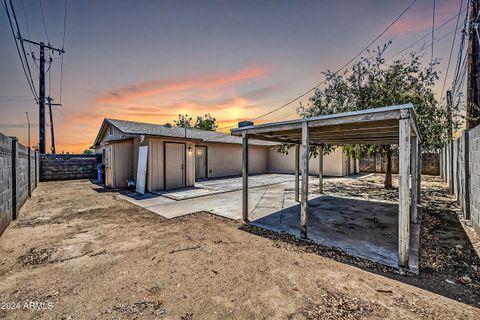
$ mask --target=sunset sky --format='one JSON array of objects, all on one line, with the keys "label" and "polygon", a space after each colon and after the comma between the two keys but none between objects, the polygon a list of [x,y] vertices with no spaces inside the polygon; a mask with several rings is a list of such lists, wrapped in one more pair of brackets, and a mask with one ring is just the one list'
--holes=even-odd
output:
[{"label": "sunset sky", "polygon": [[[179,113],[187,113],[192,116],[210,113],[217,118],[220,127],[228,126],[240,120],[251,119],[272,109],[301,94],[323,79],[322,71],[340,67],[387,27],[408,5],[412,0],[387,1],[383,0],[264,1],[89,1],[69,0],[64,56],[62,112],[54,111],[57,152],[81,152],[92,144],[104,117],[156,123],[172,123]],[[38,106],[33,102],[21,67],[4,8],[1,6],[0,23],[0,133],[18,136],[21,143],[26,143],[26,128],[6,128],[5,124],[26,124],[25,111],[29,112],[32,123],[38,124]],[[394,40],[387,57],[404,48],[431,30],[433,0],[418,0],[399,22],[378,41],[377,45]],[[43,0],[43,6],[49,38],[53,46],[61,46],[63,33],[64,0]],[[23,0],[32,40],[47,42],[38,0]],[[456,20],[436,32],[437,39],[449,33],[445,39],[435,44],[435,56],[441,58],[439,92],[442,84]],[[459,0],[436,0],[436,24],[439,25],[458,13]],[[51,70],[51,95],[58,103],[60,83],[60,58],[54,54]],[[297,102],[261,120],[274,121],[296,118]],[[23,35],[28,38],[26,20],[20,1],[13,1]],[[38,127],[32,129],[32,145],[38,142]],[[431,40],[427,38],[416,46],[417,51]],[[430,49],[426,49],[424,62],[430,61]],[[36,83],[39,72],[32,64]],[[47,134],[47,150],[51,138]]]}]

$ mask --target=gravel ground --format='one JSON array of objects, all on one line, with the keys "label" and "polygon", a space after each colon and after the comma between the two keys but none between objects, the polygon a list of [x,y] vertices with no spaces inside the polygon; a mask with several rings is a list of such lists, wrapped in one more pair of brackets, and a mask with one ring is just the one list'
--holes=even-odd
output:
[{"label": "gravel ground", "polygon": [[[479,260],[475,251],[478,241],[468,228],[464,229],[457,218],[458,208],[438,178],[426,177],[423,199],[424,211],[421,236],[420,276],[403,275],[394,270],[329,249],[298,241],[294,238],[244,226],[239,223],[204,213],[168,220],[120,199],[116,192],[103,192],[87,181],[43,182],[22,209],[18,220],[12,223],[0,239],[0,318],[15,319],[35,318],[56,319],[249,319],[253,318],[318,319],[480,319]],[[381,189],[382,176],[373,176],[352,182],[325,186],[327,193],[374,197],[380,199],[396,199],[396,190]]]}]

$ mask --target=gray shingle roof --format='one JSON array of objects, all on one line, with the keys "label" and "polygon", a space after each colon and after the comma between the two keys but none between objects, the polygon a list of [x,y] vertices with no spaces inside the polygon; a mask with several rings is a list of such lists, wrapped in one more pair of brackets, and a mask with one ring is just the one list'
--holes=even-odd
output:
[{"label": "gray shingle roof", "polygon": [[[239,137],[235,137],[225,133],[195,129],[187,129],[173,126],[170,128],[163,125],[130,121],[113,119],[105,119],[106,122],[114,126],[124,133],[131,135],[146,135],[181,138],[199,140],[203,142],[225,143],[236,144],[241,144],[243,140]],[[275,143],[258,140],[249,140],[249,144],[258,145],[275,145]]]}]

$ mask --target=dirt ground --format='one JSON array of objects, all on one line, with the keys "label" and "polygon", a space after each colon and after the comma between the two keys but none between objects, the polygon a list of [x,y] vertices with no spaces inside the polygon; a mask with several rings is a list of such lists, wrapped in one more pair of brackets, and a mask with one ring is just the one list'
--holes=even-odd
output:
[{"label": "dirt ground", "polygon": [[[0,318],[15,319],[35,318],[58,319],[273,319],[480,319],[480,263],[474,247],[479,245],[477,237],[470,240],[457,218],[458,208],[437,178],[427,177],[428,191],[424,192],[422,200],[425,207],[421,235],[420,262],[420,276],[406,275],[333,250],[301,242],[291,237],[273,234],[205,213],[168,220],[120,199],[116,192],[104,192],[88,181],[42,182],[21,210],[19,219],[12,223],[0,238]],[[326,184],[326,193],[373,197],[381,199],[396,199],[396,190],[383,190],[380,175],[348,184]]]}]

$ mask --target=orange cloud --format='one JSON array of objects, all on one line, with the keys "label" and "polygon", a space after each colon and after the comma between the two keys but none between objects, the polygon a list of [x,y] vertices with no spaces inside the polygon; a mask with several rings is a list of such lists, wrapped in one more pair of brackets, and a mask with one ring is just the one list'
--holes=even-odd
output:
[{"label": "orange cloud", "polygon": [[237,84],[247,80],[265,77],[268,73],[265,68],[257,66],[252,66],[234,73],[202,76],[180,79],[170,80],[152,81],[123,87],[113,90],[108,93],[97,98],[95,102],[102,103],[112,103],[127,102],[132,99],[146,97],[180,91],[188,89],[213,89],[221,86]]},{"label": "orange cloud", "polygon": [[[104,118],[112,118],[161,124],[171,123],[181,114],[188,114],[193,117],[210,113],[215,117],[220,127],[235,125],[240,121],[255,117],[265,105],[260,101],[271,95],[276,88],[271,85],[259,86],[259,81],[263,81],[270,73],[268,68],[257,66],[251,66],[235,72],[208,74],[155,81],[145,82],[118,88],[95,97],[89,105],[81,112],[67,114],[69,124],[76,126],[64,137],[59,139],[58,144],[67,151],[82,151],[91,145]],[[75,140],[76,134],[91,138],[91,142],[83,144],[69,143]],[[221,131],[229,132],[229,129]]]}]

